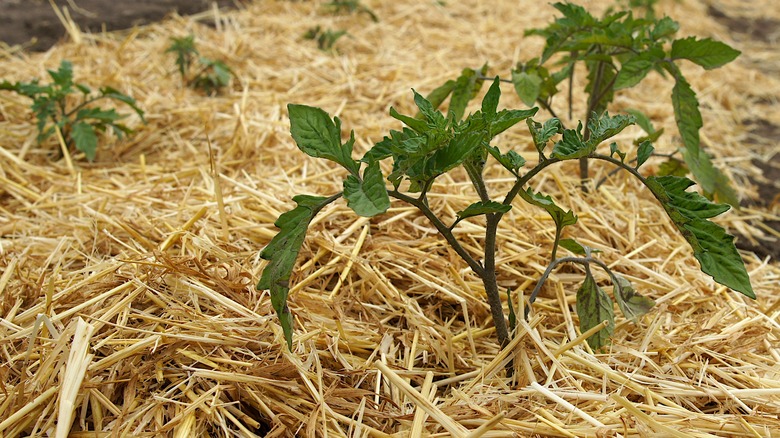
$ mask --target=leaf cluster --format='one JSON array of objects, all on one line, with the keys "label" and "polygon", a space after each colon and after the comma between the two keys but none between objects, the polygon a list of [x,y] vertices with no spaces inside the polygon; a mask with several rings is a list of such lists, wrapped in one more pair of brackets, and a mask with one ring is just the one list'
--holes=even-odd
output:
[{"label": "leaf cluster", "polygon": [[175,62],[183,82],[188,86],[202,91],[207,95],[215,95],[222,89],[228,86],[230,79],[233,74],[231,69],[222,61],[201,56],[196,46],[194,35],[190,35],[183,37],[173,38],[165,53],[173,53],[176,57]]},{"label": "leaf cluster", "polygon": [[[288,105],[292,136],[300,150],[310,156],[332,161],[347,170],[342,192],[326,197],[302,195],[293,198],[298,207],[280,216],[276,224],[280,231],[260,254],[268,261],[257,287],[270,290],[272,303],[279,317],[288,346],[292,347],[292,320],[287,304],[291,274],[310,221],[327,205],[342,197],[357,214],[368,217],[385,213],[394,198],[416,207],[431,223],[454,250],[483,281],[500,344],[505,345],[510,340],[496,278],[497,226],[518,198],[547,212],[556,226],[551,262],[530,297],[531,303],[553,269],[564,262],[583,265],[586,277],[577,294],[577,310],[583,332],[606,321],[606,326],[587,340],[595,350],[606,345],[614,329],[613,300],[600,288],[590,271],[593,264],[606,271],[613,283],[612,296],[625,316],[635,322],[653,306],[653,301],[636,293],[629,281],[592,256],[595,251],[570,238],[562,238],[565,228],[577,224],[577,215],[562,208],[549,196],[534,191],[529,185],[531,179],[550,165],[582,158],[603,160],[635,176],[651,190],[691,246],[704,271],[717,281],[751,297],[755,297],[742,261],[733,245],[732,237],[708,219],[728,209],[686,189],[693,183],[689,179],[674,177],[644,177],[638,170],[654,151],[649,141],[641,143],[632,165],[625,161],[627,157],[613,141],[610,146],[611,155],[599,155],[597,147],[637,121],[633,115],[594,114],[584,127],[581,122],[576,129],[566,129],[556,117],[543,122],[532,120],[538,108],[523,110],[499,109],[500,80],[496,77],[482,100],[480,109],[462,118],[466,103],[479,92],[478,71],[465,71],[461,77],[432,92],[427,98],[413,90],[414,102],[419,112],[418,117],[402,114],[391,107],[389,115],[406,125],[400,130],[393,130],[358,160],[353,158],[354,131],[345,142],[341,137],[341,121],[318,108],[292,104]],[[461,166],[466,170],[478,200],[459,212],[449,226],[428,207],[426,194],[438,177]],[[498,135],[524,120],[528,128],[539,156],[538,164],[530,168],[520,154],[512,150],[504,152],[492,144]],[[460,222],[484,215],[486,222],[483,253],[476,255],[460,243],[452,231]],[[492,197],[481,174],[488,159],[495,159],[516,181],[502,199]],[[559,246],[583,257],[555,257]],[[386,159],[392,160],[392,169],[385,175],[379,163]],[[436,108],[452,95],[447,115]],[[510,322],[514,320],[514,310],[510,307]],[[385,188],[385,178],[393,188]]]},{"label": "leaf cluster", "polygon": [[[710,156],[701,148],[699,134],[703,122],[696,94],[681,72],[679,62],[686,60],[707,69],[714,69],[734,60],[741,53],[723,43],[708,38],[700,39],[693,37],[675,38],[680,24],[668,17],[657,19],[651,14],[644,18],[637,18],[629,11],[608,12],[601,18],[594,17],[584,7],[570,3],[554,3],[554,7],[563,15],[546,27],[528,30],[525,34],[545,37],[545,46],[541,55],[517,66],[512,72],[512,81],[519,96],[529,107],[537,103],[551,110],[553,97],[558,93],[560,84],[567,79],[572,87],[576,64],[583,63],[588,74],[584,93],[588,95],[586,120],[593,114],[600,114],[608,108],[617,91],[636,86],[651,72],[670,77],[674,82],[671,98],[677,126],[683,141],[680,151],[687,167],[707,195],[737,207],[738,199],[726,176],[712,164]],[[642,116],[645,122],[640,125],[648,133],[647,140],[654,141],[662,133],[653,129],[646,117]],[[569,112],[572,106],[572,93],[570,88],[569,99]],[[666,165],[679,172],[681,168],[678,162],[676,166]]]},{"label": "leaf cluster", "polygon": [[[37,118],[38,143],[44,142],[59,130],[68,148],[73,148],[84,153],[89,162],[95,159],[98,143],[98,133],[102,133],[109,129],[120,139],[134,131],[121,122],[128,115],[120,114],[114,108],[106,109],[93,105],[99,100],[115,100],[128,106],[145,122],[144,113],[137,105],[135,99],[111,87],[102,87],[96,92],[86,85],[74,81],[72,64],[64,59],[57,70],[47,70],[52,82],[42,85],[38,79],[28,82],[17,82],[13,83],[6,81],[0,82],[0,90],[7,90],[32,99],[31,109]],[[74,99],[79,103],[73,104]]]}]

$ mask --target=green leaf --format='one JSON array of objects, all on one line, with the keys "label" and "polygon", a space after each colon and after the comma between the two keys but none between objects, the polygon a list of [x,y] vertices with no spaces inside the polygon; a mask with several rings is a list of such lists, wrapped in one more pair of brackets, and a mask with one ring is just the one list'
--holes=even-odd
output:
[{"label": "green leaf", "polygon": [[626,154],[620,150],[619,149],[617,143],[613,142],[610,145],[610,156],[614,156],[616,153],[620,158],[621,162],[625,161]]},{"label": "green leaf", "polygon": [[326,112],[319,108],[294,104],[288,104],[288,111],[291,123],[291,134],[300,150],[313,157],[329,159],[341,165],[355,175],[359,173],[359,164],[351,157],[354,138],[342,145],[340,128],[341,122],[337,116],[333,121]]},{"label": "green leaf", "polygon": [[89,123],[83,122],[75,122],[71,128],[70,135],[77,149],[85,153],[85,155],[88,161],[93,161],[96,155],[97,147],[97,137],[94,128]]},{"label": "green leaf", "polygon": [[656,131],[649,118],[641,111],[637,109],[630,108],[625,110],[629,114],[634,117],[634,120],[637,125],[648,134],[652,134]]},{"label": "green leaf", "polygon": [[709,38],[698,40],[694,37],[686,38],[673,41],[672,45],[671,54],[672,59],[686,59],[695,63],[706,69],[714,69],[732,61],[742,53],[732,48],[726,44],[721,42],[715,41]]},{"label": "green leaf", "polygon": [[78,84],[74,84],[76,88],[86,96],[87,95],[91,93],[91,89],[85,85],[77,83]]},{"label": "green leaf", "polygon": [[575,254],[581,255],[585,255],[589,253],[599,253],[603,251],[596,249],[581,244],[574,239],[570,238],[566,238],[559,241],[559,245]]},{"label": "green leaf", "polygon": [[656,65],[656,63],[662,60],[664,56],[662,48],[658,46],[654,46],[646,51],[640,53],[630,58],[621,64],[621,68],[615,79],[614,86],[615,90],[633,87],[641,81]]},{"label": "green leaf", "polygon": [[135,99],[118,91],[117,89],[108,86],[106,87],[102,87],[100,90],[101,95],[106,97],[120,101],[126,104],[132,108],[143,122],[143,123],[147,123],[144,117],[144,111],[139,108]]},{"label": "green leaf", "polygon": [[104,110],[100,108],[86,108],[78,111],[74,120],[80,121],[88,119],[93,120],[88,123],[94,123],[109,124],[127,117],[126,115],[122,115],[116,112],[114,109]]},{"label": "green leaf", "polygon": [[662,163],[659,167],[657,172],[657,176],[665,176],[669,175],[683,177],[688,174],[688,169],[685,165],[683,161],[673,158],[669,158],[668,160]]},{"label": "green leaf", "polygon": [[635,122],[632,116],[619,114],[611,117],[608,112],[604,112],[601,116],[597,116],[595,112],[588,122],[590,136],[588,140],[584,141],[581,131],[582,127],[581,122],[576,130],[567,129],[563,131],[562,138],[554,146],[551,157],[563,160],[586,157],[594,151],[600,143],[616,135],[628,126]]},{"label": "green leaf", "polygon": [[479,75],[484,75],[487,71],[487,64],[479,70],[471,69],[464,69],[461,75],[457,78],[456,83],[452,91],[452,96],[450,101],[449,112],[450,117],[457,121],[462,119],[469,101],[473,99],[482,87],[483,81],[479,79]]},{"label": "green leaf", "polygon": [[543,125],[531,119],[526,120],[529,130],[532,135],[534,143],[539,153],[543,153],[550,139],[555,135],[563,132],[563,128],[560,120],[556,118],[553,118],[546,121]]},{"label": "green leaf", "polygon": [[696,95],[686,80],[682,76],[678,76],[672,91],[672,100],[675,118],[679,131],[686,149],[688,149],[695,157],[699,157],[699,143],[700,145],[699,130],[703,124],[698,102]]},{"label": "green leaf", "polygon": [[559,246],[564,248],[573,253],[579,255],[585,255],[586,253],[585,247],[574,239],[570,238],[566,238],[559,241]]},{"label": "green leaf", "polygon": [[288,348],[292,349],[292,317],[287,306],[287,298],[289,291],[289,280],[299,252],[304,240],[309,224],[316,214],[325,206],[340,196],[334,196],[329,198],[305,195],[298,195],[293,198],[297,205],[294,209],[282,214],[274,224],[281,230],[260,253],[260,257],[270,262],[264,269],[257,285],[257,290],[270,290],[272,305],[278,316],[283,329]]},{"label": "green leaf", "polygon": [[54,80],[55,84],[62,88],[67,93],[73,82],[73,74],[72,63],[66,60],[62,60],[60,66],[56,71],[52,70],[48,70],[50,77]]},{"label": "green leaf", "polygon": [[[441,112],[437,111],[430,102],[414,90],[412,90],[414,95],[414,101],[424,118],[431,124],[438,126],[443,126],[445,119]],[[426,126],[420,133],[428,129],[426,124]],[[417,130],[413,127],[413,129]]]},{"label": "green leaf", "polygon": [[443,84],[432,91],[426,96],[426,100],[428,100],[434,108],[438,108],[450,94],[455,87],[457,81],[449,80]]},{"label": "green leaf", "polygon": [[728,204],[737,209],[740,207],[738,195],[732,185],[730,180],[721,170],[713,166],[715,186],[713,193],[715,200],[719,202]]},{"label": "green leaf", "polygon": [[613,287],[613,294],[618,305],[625,317],[634,323],[637,324],[640,317],[648,313],[655,304],[654,300],[637,294],[629,280],[619,274],[613,273],[612,276],[614,284]]},{"label": "green leaf", "polygon": [[700,150],[697,156],[689,152],[687,148],[681,148],[682,155],[691,172],[705,193],[709,197],[715,196],[720,202],[724,202],[735,207],[739,208],[739,200],[735,191],[731,186],[728,177],[715,167],[706,151]]},{"label": "green leaf", "polygon": [[672,35],[677,32],[679,28],[679,24],[675,21],[668,17],[664,17],[656,22],[654,27],[651,32],[651,37],[653,40],[657,40],[668,37]]},{"label": "green leaf", "polygon": [[522,71],[516,71],[512,70],[512,81],[518,95],[526,106],[532,107],[541,93],[542,82],[542,78],[535,73],[529,73]]},{"label": "green leaf", "polygon": [[534,193],[532,189],[528,187],[527,191],[520,190],[518,193],[525,201],[531,204],[542,208],[548,212],[554,221],[559,231],[563,229],[565,226],[574,225],[577,221],[577,216],[570,211],[564,211],[561,207],[557,206],[550,196],[543,195],[540,193]]},{"label": "green leaf", "polygon": [[627,109],[626,112],[633,116],[637,125],[641,127],[647,134],[646,136],[640,137],[634,140],[634,144],[638,146],[645,141],[653,143],[658,140],[663,133],[665,129],[656,130],[647,116],[642,112],[636,109]]},{"label": "green leaf", "polygon": [[683,158],[697,182],[700,184],[705,193],[713,194],[723,201],[735,206],[739,205],[735,191],[731,188],[728,178],[713,165],[708,154],[700,148],[699,130],[703,124],[696,94],[682,76],[678,76],[672,94],[673,107],[677,126],[685,146],[682,150]]},{"label": "green leaf", "polygon": [[494,146],[488,146],[486,149],[488,153],[492,156],[505,168],[517,176],[519,169],[525,165],[526,161],[523,157],[513,150],[509,150],[506,154],[502,154],[498,148]]},{"label": "green leaf", "polygon": [[568,129],[563,130],[561,139],[554,144],[551,157],[563,160],[585,157],[594,151],[588,148],[588,145],[583,140],[581,132],[581,121],[577,129],[578,130]]},{"label": "green leaf", "polygon": [[513,207],[510,205],[501,203],[494,201],[483,202],[481,201],[472,204],[462,211],[457,212],[458,221],[471,217],[494,213],[506,213]]},{"label": "green leaf", "polygon": [[707,219],[722,213],[729,209],[729,205],[715,204],[697,193],[684,191],[694,183],[687,178],[671,176],[655,177],[651,176],[646,179],[646,185],[660,202],[675,225],[692,248],[695,258],[699,261],[702,271],[711,276],[717,282],[754,299],[756,298],[743,262],[733,242],[734,237],[726,233],[723,228]]},{"label": "green leaf", "polygon": [[628,126],[635,123],[633,116],[629,115],[619,114],[611,117],[608,112],[604,112],[601,116],[594,115],[589,119],[588,124],[590,135],[586,145],[591,152],[602,142],[616,135],[622,131]]},{"label": "green leaf", "polygon": [[487,122],[491,122],[496,119],[497,109],[501,94],[499,77],[496,76],[484,98],[482,102],[481,111]]},{"label": "green leaf", "polygon": [[637,163],[634,169],[639,169],[653,153],[654,149],[653,145],[649,141],[645,141],[639,145],[637,153]]},{"label": "green leaf", "polygon": [[610,323],[603,329],[597,332],[587,339],[587,343],[593,350],[597,350],[609,344],[610,338],[615,331],[613,303],[609,297],[596,283],[590,272],[587,272],[583,283],[578,290],[576,298],[577,302],[576,306],[578,315],[580,322],[580,329],[583,333],[607,320]]},{"label": "green leaf", "polygon": [[189,35],[189,36],[178,38],[170,38],[171,43],[166,50],[166,53],[176,53],[176,61],[175,61],[182,78],[185,78],[189,69],[194,56],[198,55],[198,51],[195,46],[194,35]]},{"label": "green leaf", "polygon": [[426,164],[424,175],[433,177],[444,173],[459,165],[471,155],[474,150],[482,144],[483,136],[483,132],[468,132],[457,136],[445,146],[437,150],[432,155]]},{"label": "green leaf", "polygon": [[390,205],[390,200],[384,182],[384,178],[381,172],[378,162],[375,161],[368,164],[364,172],[362,180],[350,174],[344,182],[344,188],[343,195],[346,200],[348,205],[356,214],[366,217],[371,217],[386,212]]},{"label": "green leaf", "polygon": [[385,136],[382,141],[377,143],[362,157],[361,161],[368,163],[375,161],[380,161],[393,155],[414,154],[419,150],[426,141],[425,137],[408,128],[404,128],[401,132],[393,130],[390,131],[390,136]]},{"label": "green leaf", "polygon": [[[618,71],[613,57],[607,54],[603,55],[596,54],[589,57],[597,58],[601,55],[607,59],[586,60],[585,63],[588,71],[587,82],[585,90],[591,99],[598,99],[591,105],[589,105],[590,110],[598,114],[605,112],[608,106],[614,100],[615,87],[609,84],[614,84]],[[589,49],[588,45],[582,49]]]},{"label": "green leaf", "polygon": [[503,110],[497,113],[494,120],[489,123],[489,134],[491,139],[497,135],[521,121],[535,115],[539,108],[533,108],[528,110]]},{"label": "green leaf", "polygon": [[404,123],[417,133],[423,133],[427,131],[428,125],[425,121],[398,113],[393,107],[390,107],[390,116]]}]

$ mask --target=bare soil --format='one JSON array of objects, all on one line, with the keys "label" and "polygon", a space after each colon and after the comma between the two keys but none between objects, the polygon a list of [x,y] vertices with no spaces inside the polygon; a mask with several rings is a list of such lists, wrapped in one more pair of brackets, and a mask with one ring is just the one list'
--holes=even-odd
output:
[{"label": "bare soil", "polygon": [[[67,8],[71,17],[82,30],[88,30],[93,32],[118,30],[157,21],[174,12],[183,15],[190,15],[208,9],[215,3],[220,7],[237,7],[239,3],[233,0],[147,0],[122,1],[118,2],[113,0],[55,0],[60,9]],[[10,45],[22,45],[30,51],[44,51],[61,39],[66,33],[64,28],[48,0],[0,0],[0,40]]]}]

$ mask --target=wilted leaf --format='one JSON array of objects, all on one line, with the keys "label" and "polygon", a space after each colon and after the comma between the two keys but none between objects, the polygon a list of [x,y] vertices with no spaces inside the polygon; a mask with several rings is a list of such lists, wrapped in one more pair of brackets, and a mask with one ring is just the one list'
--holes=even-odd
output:
[{"label": "wilted leaf", "polygon": [[656,303],[651,299],[637,294],[632,285],[625,277],[613,272],[613,281],[615,281],[613,292],[618,305],[625,317],[634,323],[638,323],[638,318],[649,312]]},{"label": "wilted leaf", "polygon": [[314,217],[324,206],[338,198],[338,196],[328,198],[305,195],[298,195],[293,198],[297,205],[294,209],[282,214],[277,220],[274,225],[281,229],[260,254],[261,258],[270,261],[264,269],[257,285],[257,290],[270,290],[272,305],[278,316],[283,329],[288,348],[292,349],[292,318],[286,303],[289,290],[289,281],[296,259],[304,240],[309,224]]},{"label": "wilted leaf", "polygon": [[607,326],[587,339],[587,343],[593,350],[597,350],[607,345],[615,329],[613,304],[608,295],[598,286],[590,273],[588,272],[583,283],[577,291],[577,301],[576,308],[580,323],[580,329],[583,333],[592,328],[600,324],[605,320],[609,322]]}]

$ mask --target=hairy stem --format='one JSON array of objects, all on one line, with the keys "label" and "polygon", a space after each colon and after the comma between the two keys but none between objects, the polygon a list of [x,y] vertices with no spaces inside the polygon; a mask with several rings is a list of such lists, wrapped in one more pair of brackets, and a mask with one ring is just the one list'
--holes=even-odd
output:
[{"label": "hairy stem", "polygon": [[[597,67],[596,74],[591,91],[584,125],[583,140],[587,141],[590,136],[589,122],[603,95],[601,91],[601,84],[605,65],[603,62],[599,62]],[[588,193],[587,181],[589,177],[589,173],[587,157],[582,157],[579,161],[581,184],[581,189],[584,193]]]},{"label": "hairy stem", "polygon": [[497,283],[495,261],[497,229],[502,216],[494,213],[487,215],[487,221],[485,239],[485,250],[484,261],[485,265],[484,274],[482,278],[491,312],[494,325],[499,343],[502,349],[508,344],[510,340],[505,319],[503,308]]},{"label": "hairy stem", "polygon": [[556,158],[550,158],[542,161],[521,177],[517,179],[515,183],[505,197],[503,203],[508,205],[512,203],[514,199],[525,184],[532,178],[544,169],[550,165],[563,161],[563,160]]}]

